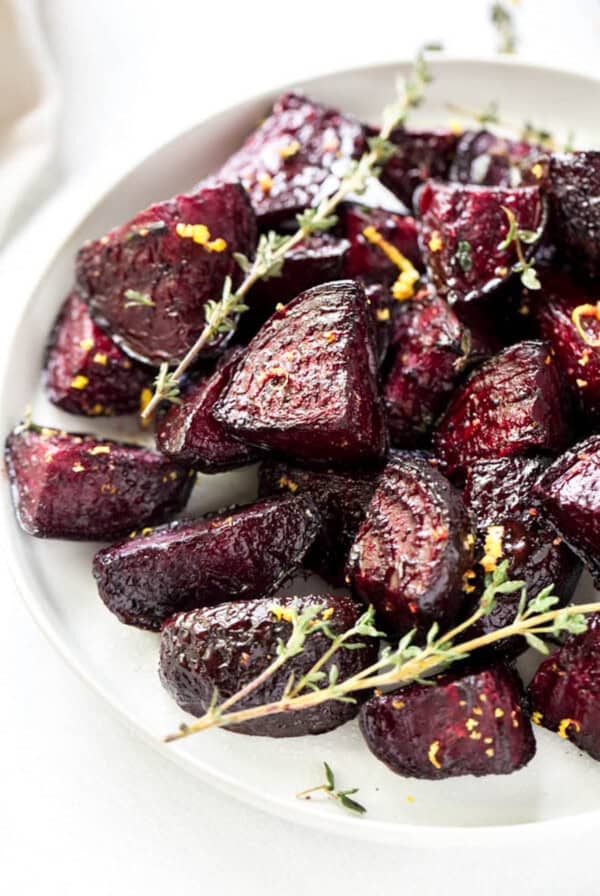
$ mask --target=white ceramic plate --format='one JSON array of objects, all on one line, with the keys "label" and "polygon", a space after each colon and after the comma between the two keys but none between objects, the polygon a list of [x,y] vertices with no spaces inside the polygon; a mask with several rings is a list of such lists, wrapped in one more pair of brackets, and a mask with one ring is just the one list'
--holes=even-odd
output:
[{"label": "white ceramic plate", "polygon": [[[1,509],[5,549],[19,589],[37,620],[66,659],[146,741],[190,771],[227,792],[270,812],[314,827],[358,837],[416,845],[499,844],[580,830],[600,820],[600,766],[554,735],[538,728],[538,754],[527,768],[511,776],[485,779],[463,778],[441,782],[412,781],[393,775],[366,750],[354,722],[324,736],[283,741],[251,738],[216,730],[166,748],[159,737],[178,726],[182,715],[160,687],[156,671],[158,636],[120,625],[97,598],[89,566],[97,545],[40,541],[26,536],[15,524],[4,480]],[[72,281],[74,252],[86,238],[98,236],[149,203],[187,189],[227,157],[261,116],[279,90],[270,95],[251,99],[204,122],[166,144],[120,180],[90,208],[83,208],[79,224],[52,259],[25,307],[9,351],[1,388],[2,432],[7,432],[20,418],[26,404],[32,401],[36,421],[77,430],[88,427],[84,420],[59,412],[45,401],[39,386],[41,360],[49,328]],[[562,136],[574,130],[578,145],[591,144],[600,82],[550,69],[503,62],[441,60],[434,63],[435,78],[427,104],[413,120],[422,124],[445,124],[448,100],[479,109],[495,99],[508,120],[532,120]],[[310,95],[373,121],[392,94],[395,76],[407,66],[389,64],[328,75],[302,84]],[[201,512],[254,496],[255,473],[242,471],[200,479],[189,510]],[[341,785],[360,787],[360,799],[369,809],[364,819],[351,816],[329,802],[295,800],[295,792],[321,781],[323,759],[331,762]],[[98,433],[124,435],[137,429],[130,419],[89,424]],[[589,597],[592,587],[584,576],[577,597]]]}]

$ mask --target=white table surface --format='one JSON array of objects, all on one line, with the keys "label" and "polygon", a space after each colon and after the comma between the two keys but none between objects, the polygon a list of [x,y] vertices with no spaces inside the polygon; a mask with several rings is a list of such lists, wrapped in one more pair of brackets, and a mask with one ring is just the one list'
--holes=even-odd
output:
[{"label": "white table surface", "polygon": [[[430,850],[413,851],[343,840],[284,823],[234,801],[190,777],[141,744],[71,672],[33,624],[6,571],[0,568],[3,608],[0,629],[0,687],[2,714],[0,745],[0,891],[10,896],[34,893],[93,896],[198,892],[272,894],[409,892],[419,894],[594,893],[600,880],[592,838],[511,852],[493,850],[441,852],[433,841]],[[19,305],[45,253],[100,182],[182,128],[222,106],[277,83],[355,64],[411,56],[421,41],[443,40],[449,52],[480,56],[494,51],[496,39],[487,21],[487,0],[381,0],[359,12],[357,2],[211,2],[204,0],[47,0],[41,3],[42,20],[63,87],[64,104],[56,179],[50,184],[53,194],[0,257],[3,320],[0,339],[7,339]],[[517,9],[523,57],[599,74],[600,2],[591,0],[523,0]]]}]

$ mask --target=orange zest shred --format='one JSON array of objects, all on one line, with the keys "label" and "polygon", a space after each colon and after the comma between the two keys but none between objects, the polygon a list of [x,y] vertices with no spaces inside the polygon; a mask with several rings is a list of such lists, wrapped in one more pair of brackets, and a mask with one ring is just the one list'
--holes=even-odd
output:
[{"label": "orange zest shred", "polygon": [[568,729],[572,726],[578,733],[581,729],[581,724],[577,721],[573,719],[567,718],[563,718],[560,722],[557,732],[560,737],[564,738],[568,738]]},{"label": "orange zest shred", "polygon": [[431,763],[435,768],[439,769],[441,768],[441,764],[437,758],[437,754],[439,750],[440,746],[439,740],[434,740],[430,745],[428,753],[428,758]]},{"label": "orange zest shred", "polygon": [[216,238],[211,240],[211,235],[208,227],[203,224],[187,224],[180,221],[176,226],[176,232],[179,237],[192,239],[193,242],[201,246],[210,252],[223,252],[227,247],[227,242],[222,238]]},{"label": "orange zest shred", "polygon": [[504,526],[492,526],[487,529],[484,548],[485,553],[482,559],[479,561],[485,572],[490,573],[496,568],[497,562],[503,554],[503,545],[502,541],[504,533]]},{"label": "orange zest shred", "polygon": [[402,301],[413,297],[416,285],[420,278],[420,274],[412,264],[398,249],[385,239],[374,226],[370,225],[364,228],[362,232],[367,241],[381,249],[389,260],[399,269],[400,273],[392,287],[392,294],[395,299]]},{"label": "orange zest shred", "polygon": [[582,304],[573,309],[571,317],[581,339],[589,346],[593,348],[600,348],[600,334],[594,337],[584,331],[582,320],[584,318],[592,318],[600,322],[600,301],[595,304]]}]

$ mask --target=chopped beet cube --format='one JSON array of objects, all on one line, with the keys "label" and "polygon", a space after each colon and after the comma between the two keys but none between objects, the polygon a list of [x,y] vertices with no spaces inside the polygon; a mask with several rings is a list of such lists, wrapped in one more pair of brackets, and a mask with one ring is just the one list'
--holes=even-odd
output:
[{"label": "chopped beet cube", "polygon": [[363,126],[355,119],[297,93],[286,93],[277,100],[270,114],[220,170],[219,175],[223,180],[240,180],[249,194],[261,228],[275,227],[308,207],[315,205],[324,191],[328,194],[335,192],[347,160],[360,157],[366,147]]},{"label": "chopped beet cube", "polygon": [[[456,303],[452,309],[455,315],[468,331],[469,353],[467,361],[469,366],[475,366],[499,352],[506,344],[503,339],[502,326],[503,322],[502,317],[506,310],[503,302],[502,315],[492,301],[473,303]],[[514,340],[507,340],[509,343]]]},{"label": "chopped beet cube", "polygon": [[212,412],[214,405],[230,381],[241,354],[242,350],[236,350],[209,375],[201,378],[184,394],[180,405],[172,404],[157,426],[156,439],[159,450],[174,460],[187,463],[203,473],[217,473],[251,463],[260,456],[260,451],[230,436],[214,418]]},{"label": "chopped beet cube", "polygon": [[[286,618],[295,604],[299,612],[310,606],[322,607],[330,629],[335,634],[342,633],[354,625],[362,611],[349,597],[320,595],[232,602],[175,616],[164,625],[161,636],[160,675],[164,687],[183,710],[200,717],[208,708],[216,688],[222,702],[253,680],[268,667],[276,653],[279,640],[288,641],[292,626]],[[271,715],[245,722],[229,729],[240,733],[273,737],[303,736],[332,730],[355,716],[358,710],[357,704],[331,700],[309,709]],[[245,709],[280,699],[292,673],[297,683],[330,646],[330,640],[322,631],[308,635],[303,651],[292,658],[262,685],[235,705],[235,709]],[[337,667],[340,681],[352,676],[375,661],[377,653],[373,639],[359,638],[364,646],[357,649],[341,649],[322,666],[326,676],[334,663]]]},{"label": "chopped beet cube", "polygon": [[600,436],[592,436],[573,447],[560,457],[546,470],[535,487],[535,492],[550,523],[589,569],[597,585],[600,586]]},{"label": "chopped beet cube", "polygon": [[535,740],[529,719],[524,713],[521,704],[521,685],[517,674],[509,666],[498,665],[479,671],[459,669],[437,677],[434,685],[412,684],[393,692],[373,697],[362,706],[359,725],[370,750],[393,771],[403,776],[436,780],[463,775],[509,774],[526,765],[535,755]]},{"label": "chopped beet cube", "polygon": [[5,457],[16,515],[23,529],[30,534],[40,537],[79,540],[102,540],[122,536],[133,528],[163,522],[185,506],[195,479],[187,466],[172,462],[159,453],[138,446],[45,428],[27,429],[17,428],[6,440]]},{"label": "chopped beet cube", "polygon": [[469,351],[468,334],[448,304],[430,291],[422,291],[414,299],[399,304],[395,309],[389,366],[383,389],[383,394],[392,442],[397,447],[413,448],[425,444],[433,424],[444,409],[460,375],[466,364]]},{"label": "chopped beet cube", "polygon": [[174,613],[242,598],[250,599],[268,596],[297,569],[317,534],[320,523],[314,504],[307,497],[288,497],[259,502],[211,517],[176,523],[124,540],[97,553],[93,568],[100,595],[106,605],[123,623],[158,631],[162,622]]},{"label": "chopped beet cube", "polygon": [[411,131],[396,129],[390,139],[398,148],[396,154],[385,164],[381,178],[383,184],[399,197],[409,209],[412,208],[413,196],[416,188],[429,178],[447,179],[456,147],[458,136],[449,130],[425,131]]},{"label": "chopped beet cube", "polygon": [[[351,246],[346,261],[346,275],[351,278],[366,277],[390,286],[399,274],[399,267],[390,256],[396,249],[418,269],[423,267],[419,250],[417,226],[415,219],[382,209],[369,209],[354,204],[345,208],[342,213],[343,228]],[[387,254],[385,248],[373,241],[379,237],[389,246]]]},{"label": "chopped beet cube", "polygon": [[90,416],[109,416],[136,412],[140,406],[142,389],[150,386],[153,378],[151,370],[133,361],[93,322],[86,305],[82,301],[77,291],[73,291],[66,299],[51,334],[44,370],[44,383],[46,395],[52,403],[71,413]]},{"label": "chopped beet cube", "polygon": [[318,509],[321,521],[319,535],[305,559],[305,565],[320,574],[331,584],[340,585],[344,583],[345,567],[351,547],[375,489],[379,475],[377,470],[353,470],[349,473],[332,469],[308,469],[287,461],[268,459],[261,463],[259,478],[261,495],[272,495],[278,492],[309,495]]},{"label": "chopped beet cube", "polygon": [[475,370],[454,396],[446,412],[438,424],[434,439],[436,453],[449,474],[463,471],[471,464],[482,459],[509,456],[537,451],[558,452],[567,444],[569,432],[564,411],[566,403],[559,373],[547,346],[541,342],[529,341],[510,346]]},{"label": "chopped beet cube", "polygon": [[600,275],[600,150],[592,150],[566,154],[555,154],[551,156],[549,168],[550,218],[552,233],[560,251],[580,270],[592,277]]},{"label": "chopped beet cube", "polygon": [[213,412],[217,420],[233,435],[260,447],[271,449],[302,460],[324,463],[378,459],[386,453],[386,434],[382,405],[377,390],[375,342],[372,318],[363,288],[353,281],[339,281],[309,289],[273,315],[250,344]]},{"label": "chopped beet cube", "polygon": [[[87,243],[80,249],[77,260],[78,285],[94,319],[129,355],[154,365],[181,359],[198,338],[204,326],[204,307],[207,301],[220,298],[227,274],[239,283],[242,273],[232,254],[238,252],[252,257],[255,248],[256,236],[255,219],[246,194],[240,184],[216,184],[204,188],[192,195],[183,195],[152,206],[101,239]],[[215,349],[218,340],[207,349]]]},{"label": "chopped beet cube", "polygon": [[470,522],[459,493],[424,457],[400,453],[385,468],[350,553],[348,569],[354,590],[363,601],[375,607],[380,625],[391,635],[403,634],[414,627],[426,632],[434,621],[438,622],[442,630],[452,623],[460,612],[463,603],[462,578],[472,561],[470,546]]},{"label": "chopped beet cube", "polygon": [[588,629],[582,634],[569,636],[560,649],[544,660],[538,669],[530,685],[529,696],[535,722],[567,739],[596,759],[600,761],[600,615],[588,618]]},{"label": "chopped beet cube", "polygon": [[536,172],[543,177],[543,167],[532,172],[532,168],[542,151],[540,147],[524,140],[512,140],[484,130],[479,131],[466,131],[459,139],[450,175],[451,180],[466,184],[508,187],[515,187],[536,182],[541,177],[536,177]]},{"label": "chopped beet cube", "polygon": [[[508,208],[515,216],[519,229],[540,233],[544,218],[544,206],[539,188],[535,186],[518,188],[484,187],[427,182],[420,195],[419,205],[422,218],[420,246],[432,282],[438,291],[451,302],[476,300],[493,291],[511,276],[513,265],[518,261],[515,241],[506,248],[501,248],[509,230],[509,219],[504,209]],[[534,243],[523,244],[524,255],[531,256],[534,250]]]}]

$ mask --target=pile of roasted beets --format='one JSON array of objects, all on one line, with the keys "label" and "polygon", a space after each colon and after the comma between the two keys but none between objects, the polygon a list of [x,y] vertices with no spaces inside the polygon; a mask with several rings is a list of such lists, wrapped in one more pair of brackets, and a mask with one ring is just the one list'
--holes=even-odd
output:
[{"label": "pile of roasted beets", "polygon": [[[485,571],[508,559],[510,577],[527,581],[530,598],[551,583],[564,603],[572,597],[583,563],[600,581],[600,435],[600,289],[600,151],[557,154],[486,132],[398,132],[392,138],[398,150],[382,171],[377,208],[346,201],[332,230],[309,237],[286,258],[281,274],[254,287],[238,328],[213,340],[182,387],[182,402],[163,407],[155,420],[157,450],[29,424],[17,427],[6,442],[6,459],[17,517],[25,531],[38,537],[116,541],[96,553],[92,569],[102,601],[123,623],[159,632],[161,681],[182,709],[199,716],[208,708],[215,686],[223,700],[260,674],[291,630],[284,611],[273,611],[273,594],[301,570],[316,572],[335,589],[297,599],[297,605],[323,604],[333,632],[345,631],[371,603],[379,626],[392,641],[415,627],[421,638],[435,621],[443,631],[471,614],[479,599]],[[360,157],[373,128],[297,94],[287,94],[221,170],[190,192],[149,207],[130,221],[82,247],[76,259],[76,285],[65,301],[49,339],[44,368],[45,393],[55,405],[75,415],[97,417],[134,413],[150,390],[159,364],[180,361],[203,329],[205,302],[219,298],[226,275],[238,284],[243,275],[233,253],[252,257],[260,232],[293,230],[295,215],[333,189],[348,159]],[[586,634],[570,637],[540,666],[526,696],[512,662],[527,646],[521,638],[504,640],[434,680],[364,697],[363,705],[329,701],[313,709],[250,720],[235,730],[276,737],[326,732],[360,713],[361,731],[374,754],[399,774],[428,778],[509,773],[528,763],[536,751],[530,716],[600,759],[600,620],[593,618]],[[260,462],[257,501],[198,519],[170,520],[185,507],[198,472],[209,475]],[[308,637],[305,650],[239,705],[241,709],[278,697],[291,671],[301,677],[330,643],[320,631]],[[465,637],[491,631],[512,622],[520,595],[508,594]],[[373,662],[379,645],[368,642],[335,657],[341,680]],[[408,261],[420,276],[412,295],[397,294],[398,275]],[[514,266],[535,265],[542,288],[527,290]],[[510,211],[525,240],[508,239]],[[295,593],[291,584],[278,604],[288,607]]]}]

